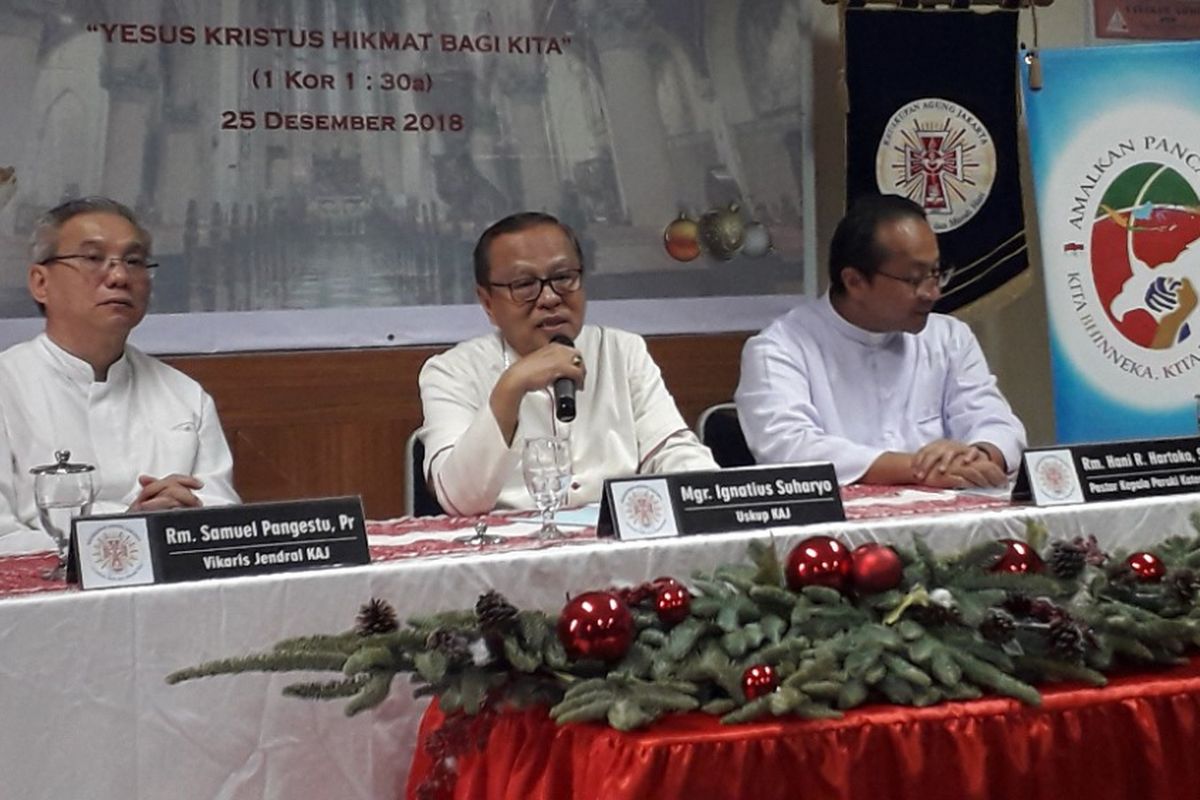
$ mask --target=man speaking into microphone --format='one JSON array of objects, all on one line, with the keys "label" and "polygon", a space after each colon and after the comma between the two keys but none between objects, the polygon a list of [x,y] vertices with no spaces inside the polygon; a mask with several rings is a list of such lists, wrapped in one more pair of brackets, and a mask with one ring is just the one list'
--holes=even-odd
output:
[{"label": "man speaking into microphone", "polygon": [[419,379],[424,418],[421,436],[426,452],[424,467],[427,481],[448,514],[474,515],[498,508],[533,508],[521,474],[521,448],[525,438],[554,436],[570,438],[574,477],[567,503],[575,506],[599,500],[604,479],[621,475],[717,469],[711,455],[685,424],[640,336],[616,329],[583,324],[586,301],[582,252],[574,232],[548,213],[524,212],[501,219],[484,231],[473,250],[477,298],[497,331],[462,343],[425,363]]}]

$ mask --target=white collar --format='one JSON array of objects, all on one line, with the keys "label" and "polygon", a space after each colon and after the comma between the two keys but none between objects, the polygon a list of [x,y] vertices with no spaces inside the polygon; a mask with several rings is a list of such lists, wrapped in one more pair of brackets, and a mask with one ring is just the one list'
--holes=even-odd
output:
[{"label": "white collar", "polygon": [[871,347],[885,347],[890,345],[904,334],[899,331],[875,332],[864,329],[852,323],[844,318],[833,305],[831,294],[827,291],[820,300],[819,307],[831,326],[835,331],[857,343]]},{"label": "white collar", "polygon": [[95,380],[95,371],[91,364],[66,350],[54,342],[44,331],[36,339],[48,356],[72,382],[85,389],[96,383],[105,383],[114,384],[122,380],[128,375],[129,365],[127,350],[122,352],[121,357],[111,365],[108,372],[107,381],[99,382]]},{"label": "white collar", "polygon": [[[495,333],[501,349],[502,364],[501,371],[505,370],[520,357],[512,346],[507,341],[500,330],[496,328]],[[585,323],[581,328],[579,337],[575,341],[575,347],[582,352],[590,342],[593,335],[591,332],[592,326]]]}]

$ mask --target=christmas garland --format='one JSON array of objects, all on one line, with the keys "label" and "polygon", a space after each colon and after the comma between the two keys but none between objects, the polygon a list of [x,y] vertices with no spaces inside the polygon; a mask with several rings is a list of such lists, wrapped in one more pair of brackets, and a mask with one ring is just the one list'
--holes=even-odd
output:
[{"label": "christmas garland", "polygon": [[[362,608],[352,631],[284,640],[268,652],[204,664],[170,674],[168,682],[252,671],[326,671],[338,674],[334,680],[291,684],[283,693],[313,699],[347,698],[347,715],[372,708],[386,698],[398,673],[411,673],[416,695],[436,695],[444,712],[486,717],[505,707],[546,704],[557,723],[603,719],[621,731],[647,725],[667,712],[701,710],[732,724],[785,713],[821,719],[874,700],[916,706],[998,693],[1035,705],[1041,701],[1034,684],[1062,679],[1104,685],[1104,673],[1122,661],[1136,665],[1182,663],[1187,650],[1200,644],[1200,536],[1169,538],[1153,552],[1105,555],[1092,538],[1049,542],[1045,530],[1032,524],[1024,541],[1009,539],[982,544],[952,558],[937,557],[918,536],[909,548],[866,543],[852,552],[838,539],[814,535],[796,545],[782,564],[772,542],[750,544],[750,561],[694,575],[688,585],[667,577],[639,586],[588,592],[571,598],[559,616],[516,608],[495,591],[482,595],[474,608],[400,622],[390,604],[374,598]],[[1200,515],[1192,515],[1192,524],[1200,534]]]}]

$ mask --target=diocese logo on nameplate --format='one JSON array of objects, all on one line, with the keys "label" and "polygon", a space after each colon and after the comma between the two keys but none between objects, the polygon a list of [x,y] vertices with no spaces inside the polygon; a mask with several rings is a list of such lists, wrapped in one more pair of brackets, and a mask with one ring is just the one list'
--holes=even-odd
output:
[{"label": "diocese logo on nameplate", "polygon": [[1194,399],[1200,383],[1200,322],[1197,299],[1200,288],[1200,98],[1194,68],[1200,48],[1172,46],[1100,48],[1095,54],[1070,51],[1042,53],[1045,88],[1026,91],[1052,345],[1060,441],[1080,441],[1195,432]]},{"label": "diocese logo on nameplate", "polygon": [[107,587],[152,584],[156,577],[151,555],[148,527],[144,518],[131,517],[123,519],[112,518],[91,520],[81,519],[75,522],[75,543],[82,583],[87,587],[103,586]]},{"label": "diocese logo on nameplate", "polygon": [[881,194],[902,194],[922,206],[934,231],[941,234],[958,228],[972,219],[987,200],[995,178],[996,154],[992,136],[978,117],[963,105],[943,98],[927,97],[907,103],[896,111],[885,126],[876,154],[876,178]]},{"label": "diocese logo on nameplate", "polygon": [[620,517],[624,520],[629,534],[626,538],[650,538],[660,536],[672,536],[677,534],[667,498],[668,491],[665,479],[639,483],[622,490],[618,501]]},{"label": "diocese logo on nameplate", "polygon": [[1058,449],[1045,451],[1030,451],[1025,454],[1026,465],[1033,498],[1036,504],[1041,506],[1080,503],[1084,500],[1073,458],[1069,449]]}]

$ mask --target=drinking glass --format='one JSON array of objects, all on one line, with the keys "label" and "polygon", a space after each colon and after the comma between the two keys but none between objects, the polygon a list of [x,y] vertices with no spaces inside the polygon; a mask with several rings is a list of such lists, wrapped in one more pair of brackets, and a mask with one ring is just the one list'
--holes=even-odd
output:
[{"label": "drinking glass", "polygon": [[31,469],[34,476],[34,497],[42,527],[56,542],[58,553],[58,564],[43,576],[48,579],[65,580],[67,559],[72,520],[90,512],[95,490],[94,477],[95,471],[92,465],[70,463],[70,451],[55,451],[56,463]]},{"label": "drinking glass", "polygon": [[546,539],[562,537],[563,533],[554,523],[554,513],[566,503],[567,495],[573,476],[569,440],[555,437],[528,438],[524,444],[522,463],[525,484],[541,515],[542,526],[535,536]]}]

